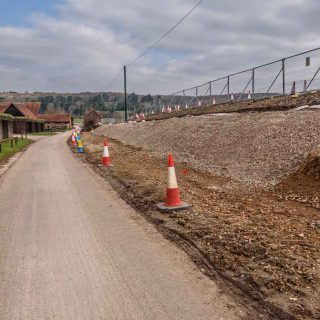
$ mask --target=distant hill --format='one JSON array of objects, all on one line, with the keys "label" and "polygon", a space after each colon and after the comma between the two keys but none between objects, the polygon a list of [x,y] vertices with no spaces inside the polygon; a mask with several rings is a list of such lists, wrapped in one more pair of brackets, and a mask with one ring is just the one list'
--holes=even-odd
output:
[{"label": "distant hill", "polygon": [[[0,94],[0,101],[32,102],[37,101],[41,101],[41,106],[40,113],[70,113],[77,117],[82,116],[87,109],[94,107],[98,111],[102,111],[105,118],[113,117],[115,112],[124,111],[124,94],[117,92],[92,92],[70,93],[42,92],[27,93],[5,92]],[[133,114],[141,112],[150,113],[153,111],[158,112],[163,105],[173,104],[179,104],[183,106],[190,103],[190,107],[197,104],[201,97],[181,96],[176,96],[173,101],[172,96],[154,95],[139,95],[131,92],[128,96],[128,105],[129,113]],[[216,103],[227,101],[227,95],[216,96]],[[235,94],[234,97],[236,101],[241,94]]]}]

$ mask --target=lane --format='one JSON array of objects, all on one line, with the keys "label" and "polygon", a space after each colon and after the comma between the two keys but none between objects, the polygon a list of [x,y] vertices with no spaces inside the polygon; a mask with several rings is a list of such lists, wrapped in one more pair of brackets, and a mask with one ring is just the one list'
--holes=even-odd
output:
[{"label": "lane", "polygon": [[2,320],[57,319],[61,320],[102,319],[228,319],[247,319],[246,310],[227,297],[220,293],[216,285],[201,274],[189,260],[187,256],[166,240],[150,225],[125,203],[120,198],[108,184],[81,163],[72,155],[65,142],[67,135],[62,134],[41,140],[30,147],[10,170],[0,178],[0,312]]}]

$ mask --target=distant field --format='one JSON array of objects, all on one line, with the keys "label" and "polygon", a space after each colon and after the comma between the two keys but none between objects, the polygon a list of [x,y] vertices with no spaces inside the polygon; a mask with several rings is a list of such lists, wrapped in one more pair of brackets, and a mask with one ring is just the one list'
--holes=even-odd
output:
[{"label": "distant field", "polygon": [[1,142],[2,148],[0,155],[0,162],[5,159],[24,149],[27,146],[33,142],[31,139],[24,139],[22,140],[19,138],[18,144],[13,143],[13,148],[11,148],[11,141],[9,140],[2,143]]},{"label": "distant field", "polygon": [[75,118],[74,120],[74,124],[82,124],[83,120],[83,118]]}]

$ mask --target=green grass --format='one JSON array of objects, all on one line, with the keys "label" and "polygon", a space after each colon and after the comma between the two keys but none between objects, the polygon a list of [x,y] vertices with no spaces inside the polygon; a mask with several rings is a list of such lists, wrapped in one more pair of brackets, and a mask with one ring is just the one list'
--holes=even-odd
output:
[{"label": "green grass", "polygon": [[33,141],[29,139],[23,139],[22,141],[20,137],[17,146],[13,140],[13,148],[11,148],[11,141],[6,141],[1,143],[2,147],[2,151],[0,154],[0,163],[3,159],[4,160],[18,152],[22,150],[27,146],[33,142]]},{"label": "green grass", "polygon": [[56,132],[52,132],[46,131],[44,132],[30,133],[27,135],[36,136],[50,136],[55,135],[58,133]]},{"label": "green grass", "polygon": [[83,120],[83,118],[74,118],[74,124],[82,124]]}]

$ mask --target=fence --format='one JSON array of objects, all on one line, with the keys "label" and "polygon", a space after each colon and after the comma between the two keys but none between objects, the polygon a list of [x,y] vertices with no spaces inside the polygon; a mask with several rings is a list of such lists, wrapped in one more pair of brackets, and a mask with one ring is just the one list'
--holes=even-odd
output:
[{"label": "fence", "polygon": [[210,105],[217,103],[224,103],[234,101],[256,100],[272,96],[281,96],[289,94],[305,92],[319,89],[320,63],[320,47],[312,50],[307,51],[255,67],[225,76],[194,87],[182,90],[160,98],[156,104],[152,104],[145,108],[145,111],[149,113],[165,112],[176,109]]}]

